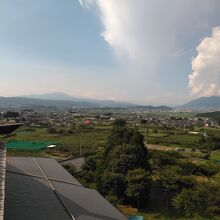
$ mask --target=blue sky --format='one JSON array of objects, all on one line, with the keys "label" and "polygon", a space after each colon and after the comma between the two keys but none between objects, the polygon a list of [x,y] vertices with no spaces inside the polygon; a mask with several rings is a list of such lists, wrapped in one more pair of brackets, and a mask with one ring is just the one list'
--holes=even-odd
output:
[{"label": "blue sky", "polygon": [[[145,104],[178,104],[199,96],[208,95],[220,95],[219,77],[220,73],[216,64],[220,57],[219,53],[220,47],[218,31],[220,24],[220,2],[216,0],[203,1],[197,0],[170,0],[163,2],[159,0],[106,0],[30,0],[0,0],[0,83],[1,89],[0,96],[12,96],[28,94],[39,94],[53,92],[64,92],[74,96],[102,99],[113,99]],[[207,65],[206,61],[209,57],[211,61]],[[210,45],[217,49],[210,50]],[[201,70],[201,63],[205,64]]]}]

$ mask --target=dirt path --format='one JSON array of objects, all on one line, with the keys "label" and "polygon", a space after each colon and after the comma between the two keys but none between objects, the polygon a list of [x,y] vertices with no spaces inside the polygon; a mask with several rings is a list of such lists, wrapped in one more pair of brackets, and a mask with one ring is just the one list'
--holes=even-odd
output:
[{"label": "dirt path", "polygon": [[160,145],[146,144],[147,148],[150,149],[154,150],[167,151],[173,151],[177,148],[176,147],[172,146],[164,146]]}]

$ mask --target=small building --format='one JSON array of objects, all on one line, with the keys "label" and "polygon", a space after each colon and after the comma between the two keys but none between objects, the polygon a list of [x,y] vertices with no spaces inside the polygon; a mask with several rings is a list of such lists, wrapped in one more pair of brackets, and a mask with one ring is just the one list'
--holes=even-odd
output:
[{"label": "small building", "polygon": [[91,125],[92,124],[92,120],[85,120],[84,123],[86,125]]},{"label": "small building", "polygon": [[199,133],[200,132],[196,132],[190,131],[189,134],[191,134],[198,135]]},{"label": "small building", "polygon": [[55,149],[56,147],[56,145],[48,145],[47,148],[50,149]]}]

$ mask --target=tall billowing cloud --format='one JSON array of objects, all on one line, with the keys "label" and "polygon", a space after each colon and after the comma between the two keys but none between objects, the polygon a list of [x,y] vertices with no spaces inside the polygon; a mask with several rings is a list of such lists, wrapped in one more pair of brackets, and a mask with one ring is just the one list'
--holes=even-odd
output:
[{"label": "tall billowing cloud", "polygon": [[191,91],[192,94],[196,96],[203,96],[220,95],[220,27],[217,27],[213,28],[212,36],[210,37],[204,38],[197,48],[197,52],[198,52],[197,56],[192,60],[192,70],[193,70],[189,77],[189,87]]},{"label": "tall billowing cloud", "polygon": [[132,62],[146,66],[155,63],[162,54],[169,52],[171,53],[174,50],[173,45],[175,42],[174,36],[170,36],[174,33],[171,29],[172,25],[170,20],[166,18],[166,14],[169,11],[164,11],[165,4],[160,1],[159,7],[153,1],[139,0],[137,1],[131,0],[78,0],[83,7],[88,8],[93,5],[92,3],[98,7],[100,14],[101,21],[104,27],[104,30],[101,34],[106,42],[109,44],[119,58],[127,58]]},{"label": "tall billowing cloud", "polygon": [[[220,13],[220,0],[214,0],[205,1],[197,0],[169,0],[165,1],[157,0],[79,0],[81,4],[84,8],[89,8],[97,13],[103,26],[100,34],[114,52],[122,65],[125,79],[131,78],[132,85],[140,85],[133,88],[132,94],[155,94],[159,96],[165,91],[168,93],[175,91],[176,97],[180,96],[180,89],[184,90],[184,94],[188,95],[189,91],[188,86],[188,73],[192,71],[189,66],[192,57],[200,40],[207,36],[212,28],[219,25]],[[218,29],[215,29],[213,37],[205,40],[198,48],[198,55],[193,62],[193,70],[191,75],[189,84],[190,90],[195,96],[215,94],[219,94],[219,73],[216,64],[214,60],[218,60],[218,49],[216,49],[218,40]],[[198,65],[203,61],[204,68]],[[209,62],[205,59],[211,55]]]},{"label": "tall billowing cloud", "polygon": [[192,39],[196,37],[209,26],[209,23],[212,23],[212,15],[216,14],[218,9],[220,9],[220,2],[217,0],[208,1],[194,0],[188,0],[184,1],[180,0],[170,0],[166,1],[156,0],[78,0],[83,7],[89,8],[93,5],[97,5],[100,15],[101,21],[103,25],[104,29],[101,34],[105,40],[113,49],[118,56],[130,58],[129,59],[134,62],[145,66],[152,65],[158,65],[160,61],[164,59],[164,57],[177,56],[181,55],[188,49],[186,44],[190,44],[190,38]]},{"label": "tall billowing cloud", "polygon": [[80,5],[85,8],[88,8],[89,10],[90,6],[94,3],[94,0],[79,0]]}]

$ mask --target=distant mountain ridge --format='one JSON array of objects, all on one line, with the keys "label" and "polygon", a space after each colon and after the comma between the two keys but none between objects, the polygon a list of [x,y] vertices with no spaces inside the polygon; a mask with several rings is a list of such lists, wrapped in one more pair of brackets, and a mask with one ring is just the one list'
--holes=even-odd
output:
[{"label": "distant mountain ridge", "polygon": [[97,106],[91,103],[87,102],[79,102],[60,100],[49,100],[37,99],[21,97],[0,97],[0,108],[3,109],[23,109],[27,108],[36,109],[44,109],[48,108],[53,109],[63,109],[75,107],[85,107],[83,108],[92,107],[90,108],[97,107]]},{"label": "distant mountain ridge", "polygon": [[35,99],[49,100],[64,101],[84,102],[94,104],[98,107],[128,107],[135,106],[135,105],[130,103],[117,101],[111,100],[99,100],[86,98],[82,98],[74,97],[70,95],[63,93],[59,92],[55,92],[53,93],[42,94],[36,95],[30,95],[22,96],[20,97]]},{"label": "distant mountain ridge", "polygon": [[82,108],[117,108],[134,109],[152,111],[169,111],[173,109],[166,106],[154,106],[148,105],[148,106],[132,104],[131,103],[114,101],[110,100],[97,100],[82,98],[76,98],[66,94],[62,93],[48,93],[50,94],[37,95],[33,95],[13,97],[0,97],[0,109],[22,109],[26,108],[37,109],[53,109],[51,110],[59,109]]},{"label": "distant mountain ridge", "polygon": [[53,93],[40,94],[24,95],[19,97],[28,98],[38,99],[49,100],[61,100],[72,101],[78,99],[76,98],[75,98],[67,94],[59,92],[57,92]]},{"label": "distant mountain ridge", "polygon": [[212,110],[220,109],[220,97],[218,96],[212,96],[208,97],[201,97],[197,99],[191,101],[183,105],[177,107],[180,109],[190,109],[195,110],[197,109]]}]

